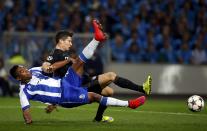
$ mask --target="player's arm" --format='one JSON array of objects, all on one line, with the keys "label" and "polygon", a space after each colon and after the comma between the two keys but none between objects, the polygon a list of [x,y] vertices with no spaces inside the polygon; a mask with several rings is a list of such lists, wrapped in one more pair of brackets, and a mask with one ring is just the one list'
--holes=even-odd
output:
[{"label": "player's arm", "polygon": [[32,118],[30,114],[30,106],[29,101],[24,91],[23,92],[24,84],[23,87],[20,88],[20,93],[19,94],[21,107],[22,109],[23,117],[25,121],[26,124],[31,124],[32,122]]},{"label": "player's arm", "polygon": [[45,112],[49,114],[50,113],[54,110],[56,109],[56,111],[58,111],[57,106],[58,105],[50,104],[45,108]]},{"label": "player's arm", "polygon": [[52,54],[48,56],[46,60],[42,65],[42,70],[46,73],[52,73],[56,70],[63,67],[67,64],[70,63],[74,63],[75,61],[76,60],[70,57],[67,57],[69,58],[61,61],[60,62],[59,57],[61,57],[61,55],[59,54]]},{"label": "player's arm", "polygon": [[74,63],[75,61],[76,60],[72,58],[68,58],[68,59],[61,61],[56,62],[51,65],[53,70],[54,71],[58,69],[63,67],[64,66],[69,63]]},{"label": "player's arm", "polygon": [[23,117],[25,121],[26,124],[31,124],[32,122],[32,118],[30,112],[30,108],[26,108],[28,109],[23,110]]},{"label": "player's arm", "polygon": [[42,65],[42,70],[47,73],[52,73],[56,70],[63,67],[67,64],[71,62],[74,62],[74,59],[70,58],[69,59],[61,61],[56,62],[52,64],[48,62],[44,62]]}]

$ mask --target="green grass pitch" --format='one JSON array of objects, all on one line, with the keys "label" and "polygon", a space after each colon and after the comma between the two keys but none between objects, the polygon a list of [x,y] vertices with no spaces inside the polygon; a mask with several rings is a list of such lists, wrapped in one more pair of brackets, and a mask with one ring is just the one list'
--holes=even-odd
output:
[{"label": "green grass pitch", "polygon": [[196,113],[190,112],[187,108],[185,99],[177,100],[148,99],[145,105],[135,110],[132,110],[128,108],[114,107],[109,107],[106,111],[105,115],[113,116],[115,120],[113,123],[97,123],[91,122],[97,110],[98,104],[85,105],[80,107],[70,109],[58,108],[60,110],[58,112],[56,111],[51,114],[46,114],[43,108],[46,106],[37,102],[31,102],[31,112],[33,119],[33,125],[24,125],[22,115],[18,98],[0,98],[0,131],[39,131],[79,131],[77,130],[86,131],[127,131],[131,130],[136,131],[207,131],[207,111],[206,107],[203,111]]}]

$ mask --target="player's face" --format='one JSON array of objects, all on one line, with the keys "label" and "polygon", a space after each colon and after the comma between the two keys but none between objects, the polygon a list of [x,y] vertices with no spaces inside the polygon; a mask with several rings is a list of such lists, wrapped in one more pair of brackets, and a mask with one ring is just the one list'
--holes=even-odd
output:
[{"label": "player's face", "polygon": [[62,43],[63,47],[62,45],[63,50],[69,50],[72,46],[72,37],[69,36],[61,42],[64,42]]},{"label": "player's face", "polygon": [[23,67],[18,67],[17,70],[17,76],[18,74],[17,80],[24,81],[30,80],[32,77],[32,75],[29,70],[22,66]]}]

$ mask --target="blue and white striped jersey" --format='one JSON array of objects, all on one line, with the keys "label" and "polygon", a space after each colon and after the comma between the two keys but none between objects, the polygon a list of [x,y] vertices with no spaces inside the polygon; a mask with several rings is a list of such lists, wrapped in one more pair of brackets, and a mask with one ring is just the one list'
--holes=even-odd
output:
[{"label": "blue and white striped jersey", "polygon": [[59,104],[61,100],[61,91],[62,93],[61,86],[61,80],[59,77],[58,79],[49,77],[42,74],[42,70],[41,67],[34,67],[29,70],[32,74],[32,78],[26,85],[20,84],[20,90],[19,94],[21,106],[23,110],[24,110],[30,107],[29,100],[39,101],[44,103]]}]

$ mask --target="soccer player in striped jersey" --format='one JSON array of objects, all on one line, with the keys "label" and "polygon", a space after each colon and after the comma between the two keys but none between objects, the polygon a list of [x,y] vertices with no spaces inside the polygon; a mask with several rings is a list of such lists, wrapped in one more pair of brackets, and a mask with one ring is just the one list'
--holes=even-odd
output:
[{"label": "soccer player in striped jersey", "polygon": [[[150,94],[151,88],[151,77],[149,76],[146,81],[143,85],[138,85],[128,80],[117,75],[113,72],[109,72],[97,76],[91,77],[84,75],[84,78],[82,82],[82,86],[89,86],[88,91],[97,93],[106,96],[112,96],[113,94],[113,89],[108,86],[112,82],[117,85],[123,88],[127,88],[133,90],[144,93],[148,95]],[[66,37],[71,37],[72,39],[73,33],[63,30],[57,33],[55,38],[56,42],[56,46],[52,53],[48,56],[46,62],[43,63],[43,71],[47,73],[51,73],[52,72],[55,77],[64,77],[67,70],[71,65],[73,60],[70,55],[71,54],[70,49],[72,45],[72,44],[68,43]],[[95,115],[94,121],[98,121],[111,122],[113,121],[113,118],[108,116],[103,116],[103,114],[107,106],[99,105],[96,116]],[[56,105],[50,105],[46,107],[46,112],[49,113],[56,109]],[[100,27],[99,23],[96,22],[98,21],[93,21],[94,30],[98,28],[96,27]],[[94,38],[96,38],[96,34],[94,34]]]},{"label": "soccer player in striped jersey", "polygon": [[83,50],[82,52],[72,65],[73,66],[69,67],[65,76],[61,78],[52,78],[44,75],[41,67],[33,68],[29,70],[22,66],[14,65],[10,70],[11,76],[20,82],[20,93],[19,93],[21,108],[22,106],[23,116],[26,124],[32,124],[32,118],[30,112],[30,106],[29,101],[32,100],[41,102],[46,103],[56,104],[66,108],[70,108],[94,102],[98,102],[104,106],[115,106],[128,107],[132,109],[135,109],[140,106],[144,104],[146,98],[143,96],[132,100],[126,101],[121,100],[110,97],[105,97],[100,95],[96,93],[90,92],[87,91],[87,87],[81,87],[82,81],[81,77],[83,72],[82,68],[84,64],[89,59],[93,56],[94,52],[98,45],[99,41],[103,41],[107,38],[101,30],[96,30],[96,39],[92,40]]}]

